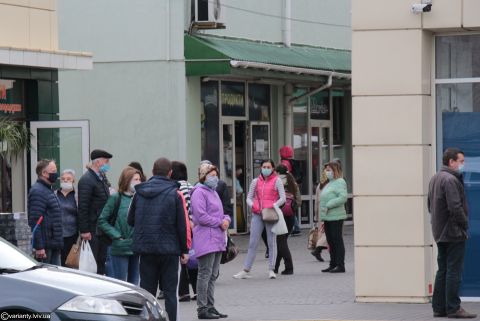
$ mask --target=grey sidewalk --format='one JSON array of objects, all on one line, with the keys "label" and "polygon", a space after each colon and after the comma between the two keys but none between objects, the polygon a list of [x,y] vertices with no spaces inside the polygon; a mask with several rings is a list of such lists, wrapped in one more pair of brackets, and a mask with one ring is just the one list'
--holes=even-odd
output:
[{"label": "grey sidewalk", "polygon": [[[443,320],[433,317],[430,304],[405,304],[355,303],[354,286],[353,241],[353,226],[345,226],[346,260],[347,273],[343,274],[322,273],[321,270],[329,265],[325,262],[318,262],[306,248],[307,240],[307,231],[303,230],[301,236],[289,238],[289,244],[293,255],[295,274],[290,276],[283,276],[279,274],[276,280],[267,279],[267,263],[264,257],[265,249],[263,243],[259,246],[255,263],[252,270],[253,279],[239,280],[233,279],[232,275],[241,270],[248,243],[248,236],[234,236],[234,240],[241,250],[240,254],[234,261],[221,266],[220,273],[216,289],[216,306],[219,311],[229,315],[229,320],[355,320]],[[180,321],[197,320],[196,313],[196,301],[180,303]],[[480,313],[480,303],[467,303],[463,305],[467,311],[474,313]],[[328,253],[323,253],[324,258],[328,258]],[[280,271],[284,269],[283,262]],[[376,272],[372,271],[373,278]]]}]

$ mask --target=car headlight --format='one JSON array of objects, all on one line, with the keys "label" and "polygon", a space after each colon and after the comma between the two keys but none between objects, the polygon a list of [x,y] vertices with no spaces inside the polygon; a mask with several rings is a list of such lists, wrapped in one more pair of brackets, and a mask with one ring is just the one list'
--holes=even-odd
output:
[{"label": "car headlight", "polygon": [[115,315],[128,315],[126,311],[123,307],[119,302],[115,300],[95,297],[78,296],[68,301],[58,308],[57,310],[78,312],[89,313],[108,314]]}]

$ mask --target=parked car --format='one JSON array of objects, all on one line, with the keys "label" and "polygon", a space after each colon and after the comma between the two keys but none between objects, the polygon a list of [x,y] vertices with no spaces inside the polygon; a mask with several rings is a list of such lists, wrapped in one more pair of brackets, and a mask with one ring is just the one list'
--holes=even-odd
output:
[{"label": "parked car", "polygon": [[155,320],[166,321],[166,314],[155,298],[148,292],[134,285],[118,280],[89,273],[61,267],[39,263],[7,241],[0,237],[0,312],[5,313],[25,313],[34,312],[51,314],[50,320],[132,320]]}]

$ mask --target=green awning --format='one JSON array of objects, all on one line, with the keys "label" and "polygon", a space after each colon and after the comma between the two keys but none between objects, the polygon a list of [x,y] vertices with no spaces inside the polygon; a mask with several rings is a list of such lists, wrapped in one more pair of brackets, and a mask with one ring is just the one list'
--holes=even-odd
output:
[{"label": "green awning", "polygon": [[[237,68],[233,68],[234,62],[248,62],[257,65],[274,67],[281,66],[291,68],[298,68],[306,73],[318,71],[334,72],[347,74],[351,74],[351,52],[347,50],[341,50],[317,47],[294,45],[286,47],[281,44],[209,36],[195,36],[185,35],[184,41],[185,45],[186,71],[186,76],[197,76],[230,75],[235,73]],[[242,68],[248,68],[248,64],[244,63]]]}]

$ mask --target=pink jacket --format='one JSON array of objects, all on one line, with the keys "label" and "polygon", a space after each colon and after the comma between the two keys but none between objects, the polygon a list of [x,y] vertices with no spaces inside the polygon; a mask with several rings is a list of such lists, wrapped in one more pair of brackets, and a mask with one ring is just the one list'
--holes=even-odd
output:
[{"label": "pink jacket", "polygon": [[265,179],[262,174],[258,177],[256,186],[255,191],[254,201],[253,203],[252,212],[256,214],[260,214],[263,208],[273,208],[274,203],[279,199],[279,194],[275,186],[278,177],[276,173],[274,173]]}]

